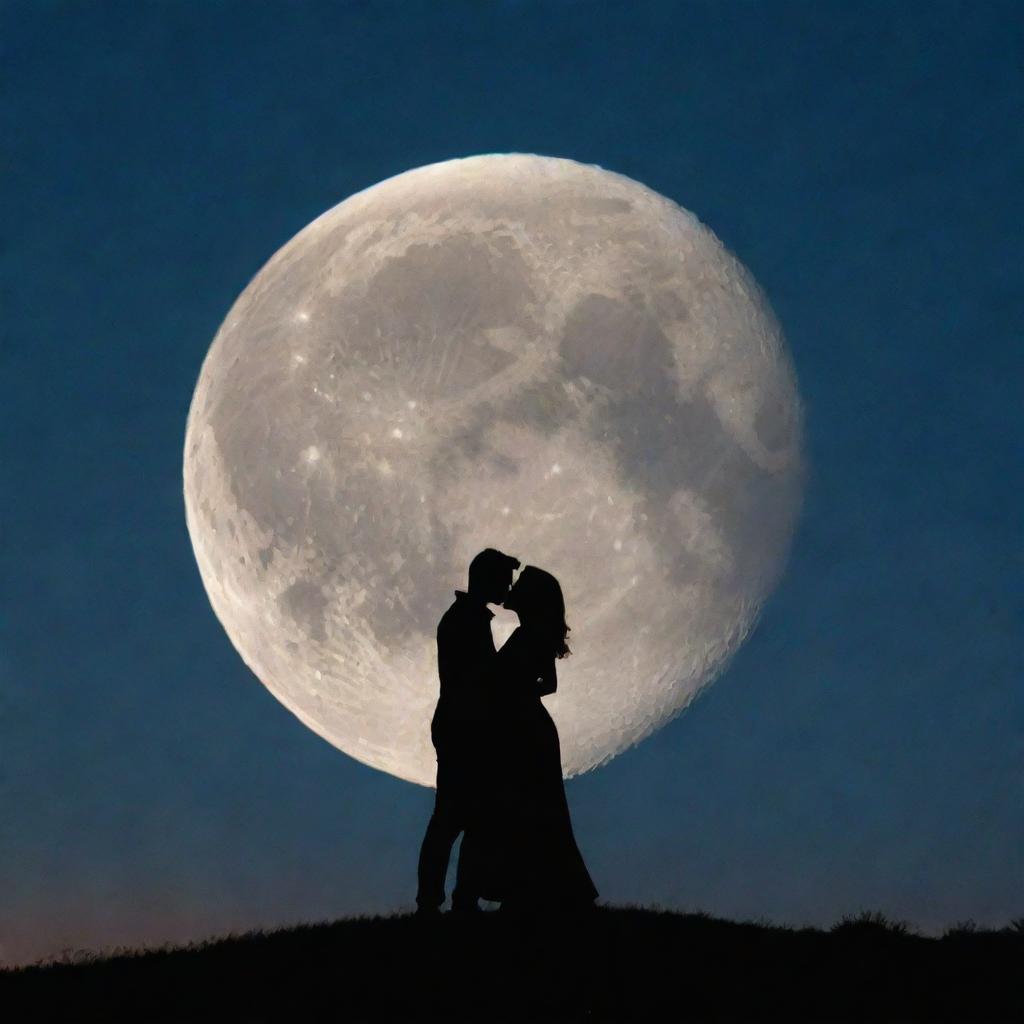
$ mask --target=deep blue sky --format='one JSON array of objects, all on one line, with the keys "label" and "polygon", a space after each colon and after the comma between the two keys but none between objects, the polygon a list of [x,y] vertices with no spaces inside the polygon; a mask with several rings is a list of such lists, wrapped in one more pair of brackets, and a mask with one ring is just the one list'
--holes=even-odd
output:
[{"label": "deep blue sky", "polygon": [[660,734],[568,788],[579,841],[604,898],[817,925],[868,907],[933,930],[963,919],[999,925],[1024,914],[1024,597],[1022,553],[1024,47],[1019,3],[92,3],[4,2],[0,7],[0,508],[0,960],[21,961],[73,947],[155,942],[411,905],[417,847],[433,794],[356,764],[301,725],[249,674],[211,611],[187,539],[180,489],[185,414],[203,357],[230,303],[267,258],[309,220],[353,192],[417,165],[480,152],[519,151],[569,157],[629,175],[693,210],[757,276],[790,342],[807,412],[808,493],[788,572],[755,633],[720,680]]}]

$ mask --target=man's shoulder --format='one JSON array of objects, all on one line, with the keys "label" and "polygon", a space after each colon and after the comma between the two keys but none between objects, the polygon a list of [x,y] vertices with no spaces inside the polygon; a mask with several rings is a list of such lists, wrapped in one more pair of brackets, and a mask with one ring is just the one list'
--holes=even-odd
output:
[{"label": "man's shoulder", "polygon": [[486,606],[469,599],[467,595],[457,591],[455,600],[444,613],[439,621],[438,632],[453,628],[478,628],[486,625],[489,631],[489,624],[493,614]]},{"label": "man's shoulder", "polygon": [[446,610],[442,615],[437,626],[439,631],[444,627],[447,627],[464,616],[464,610],[460,601],[457,598]]}]

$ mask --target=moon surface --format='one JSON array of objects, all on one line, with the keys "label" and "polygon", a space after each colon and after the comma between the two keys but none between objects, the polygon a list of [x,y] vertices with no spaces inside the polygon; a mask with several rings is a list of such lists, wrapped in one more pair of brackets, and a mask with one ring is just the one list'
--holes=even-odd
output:
[{"label": "moon surface", "polygon": [[[559,728],[566,776],[591,769],[644,738],[679,712],[723,668],[749,632],[786,559],[802,490],[802,414],[793,370],[778,323],[755,280],[694,215],[636,181],[593,165],[529,154],[494,154],[447,161],[407,171],[351,196],[313,221],[272,256],[234,303],[204,361],[189,412],[183,453],[186,519],[200,573],[215,612],[241,656],[262,683],[308,727],[361,762],[419,784],[434,785],[435,762],[428,726],[438,692],[435,629],[476,552],[492,545],[557,575],[565,595],[573,656],[558,662],[559,688],[546,702]],[[499,647],[516,620],[502,609],[492,623]]]}]

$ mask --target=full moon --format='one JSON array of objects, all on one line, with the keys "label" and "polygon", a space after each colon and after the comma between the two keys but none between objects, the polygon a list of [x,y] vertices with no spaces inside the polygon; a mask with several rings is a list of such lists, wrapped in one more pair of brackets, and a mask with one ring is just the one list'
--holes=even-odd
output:
[{"label": "full moon", "polygon": [[[362,762],[417,784],[434,785],[435,763],[428,727],[438,692],[435,629],[477,550],[493,546],[558,576],[565,594],[571,656],[558,662],[558,692],[544,700],[559,728],[566,776],[592,769],[655,731],[719,674],[750,631],[786,560],[802,489],[802,416],[793,368],[777,321],[753,277],[694,215],[631,178],[572,160],[525,154],[493,154],[446,161],[401,173],[347,198],[302,229],[267,262],[231,307],[205,358],[189,410],[184,447],[185,520],[212,608],[244,661],[276,698],[320,736]],[[499,647],[516,620],[502,609],[492,623]]]}]

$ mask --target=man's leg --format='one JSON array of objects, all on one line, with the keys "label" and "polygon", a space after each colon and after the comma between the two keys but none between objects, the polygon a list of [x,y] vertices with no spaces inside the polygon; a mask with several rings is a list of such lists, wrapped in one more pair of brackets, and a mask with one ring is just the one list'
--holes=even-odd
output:
[{"label": "man's leg", "polygon": [[477,837],[471,827],[470,828],[464,831],[459,853],[455,887],[452,894],[452,909],[456,911],[474,910],[478,909],[478,900],[480,892],[477,865]]},{"label": "man's leg", "polygon": [[445,900],[444,884],[452,847],[463,826],[462,811],[458,801],[457,782],[452,776],[450,758],[445,756],[439,750],[435,802],[433,812],[422,843],[418,865],[418,888],[416,901],[419,911],[426,912],[438,909]]},{"label": "man's leg", "polygon": [[461,812],[459,817],[464,829],[457,866],[455,887],[452,896],[452,909],[456,911],[474,911],[479,909],[478,902],[482,889],[484,863],[483,858],[487,850],[487,840],[482,831],[480,782],[478,777],[479,765],[474,748],[463,751],[462,770],[459,774],[458,803]]}]

